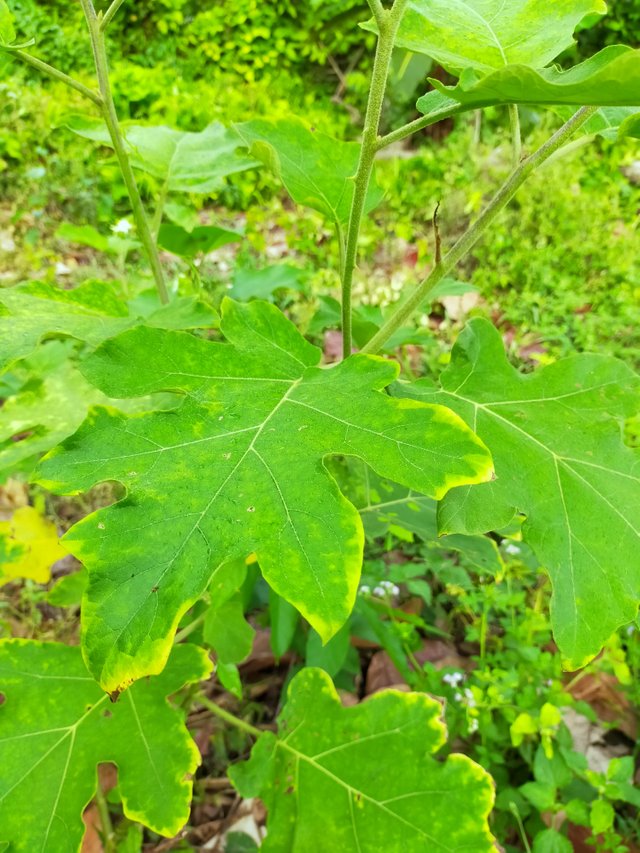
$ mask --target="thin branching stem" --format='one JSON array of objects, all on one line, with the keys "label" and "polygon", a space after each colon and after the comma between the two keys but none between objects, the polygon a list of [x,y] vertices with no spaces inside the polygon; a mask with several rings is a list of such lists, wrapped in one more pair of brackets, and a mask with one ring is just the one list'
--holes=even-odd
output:
[{"label": "thin branching stem", "polygon": [[572,135],[597,111],[598,107],[583,107],[534,153],[520,163],[478,218],[445,256],[440,263],[435,266],[428,277],[421,282],[407,299],[403,301],[371,340],[362,348],[362,352],[377,353],[391,337],[429,297],[434,288],[443,280],[468,253],[484,233],[488,230],[522,185],[533,172],[563,146]]},{"label": "thin branching stem", "polygon": [[55,79],[65,84],[90,100],[99,107],[102,108],[102,100],[99,92],[91,89],[68,75],[45,62],[20,49],[10,49],[9,53],[20,58],[20,59],[34,68]]},{"label": "thin branching stem", "polygon": [[346,240],[342,280],[342,318],[343,352],[344,357],[350,356],[352,345],[352,288],[358,250],[358,241],[376,154],[380,122],[396,33],[408,0],[396,0],[391,10],[384,10],[380,3],[377,20],[379,32],[358,166],[355,178],[354,189]]},{"label": "thin branching stem", "polygon": [[92,0],[80,0],[89,30],[101,99],[101,111],[109,133],[130,200],[138,235],[142,243],[150,265],[160,300],[164,304],[170,302],[164,275],[158,251],[126,148],[125,141],[121,131],[111,88],[105,40],[100,18],[96,14]]},{"label": "thin branching stem", "polygon": [[111,21],[125,1],[126,0],[113,0],[113,1],[104,14],[101,20],[100,27],[103,32],[105,31]]},{"label": "thin branching stem", "polygon": [[376,145],[376,150],[379,151],[394,143],[402,140],[442,120],[456,115],[465,110],[460,104],[452,107],[448,107],[428,115],[423,116],[393,131],[378,139]]}]

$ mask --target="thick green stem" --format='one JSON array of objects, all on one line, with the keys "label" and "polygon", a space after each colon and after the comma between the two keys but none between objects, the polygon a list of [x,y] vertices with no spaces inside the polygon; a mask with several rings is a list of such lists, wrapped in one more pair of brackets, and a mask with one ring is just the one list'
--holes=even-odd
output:
[{"label": "thick green stem", "polygon": [[343,354],[345,358],[351,354],[352,344],[352,293],[353,277],[356,264],[358,240],[377,149],[378,134],[395,38],[400,21],[408,0],[396,0],[391,10],[384,10],[380,4],[371,4],[378,24],[379,33],[370,91],[366,114],[359,161],[354,184],[354,191],[348,226],[342,280],[342,318]]},{"label": "thick green stem", "polygon": [[125,0],[113,0],[113,1],[107,10],[102,17],[100,27],[102,31],[106,30],[106,29],[113,18],[123,4]]},{"label": "thick green stem", "polygon": [[516,168],[476,221],[433,269],[428,277],[417,286],[409,298],[403,301],[374,337],[363,347],[362,352],[376,353],[422,304],[427,301],[431,292],[455,267],[490,227],[501,212],[511,200],[521,186],[534,171],[564,145],[567,140],[597,111],[598,107],[583,107],[543,145]]},{"label": "thick green stem", "polygon": [[8,51],[7,52],[18,57],[23,61],[38,70],[59,81],[64,83],[90,100],[99,107],[102,108],[102,98],[98,92],[89,88],[80,82],[39,59],[22,50],[17,49]]},{"label": "thick green stem", "polygon": [[510,104],[508,108],[510,121],[512,140],[512,160],[514,170],[519,164],[522,157],[522,138],[519,113],[517,104]]},{"label": "thick green stem", "polygon": [[225,710],[204,696],[200,695],[196,701],[216,716],[233,726],[256,738],[263,734],[260,730],[245,721]]},{"label": "thick green stem", "polygon": [[89,29],[101,99],[101,111],[109,133],[131,203],[138,234],[147,255],[161,302],[166,305],[169,301],[168,293],[157,247],[153,237],[134,173],[127,153],[124,139],[120,127],[111,89],[107,56],[104,35],[101,25],[101,19],[97,16],[91,0],[80,0]]}]

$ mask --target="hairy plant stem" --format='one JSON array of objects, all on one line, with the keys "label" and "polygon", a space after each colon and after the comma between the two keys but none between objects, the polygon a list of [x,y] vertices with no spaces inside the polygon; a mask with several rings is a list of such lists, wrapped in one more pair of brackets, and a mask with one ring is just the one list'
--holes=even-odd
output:
[{"label": "hairy plant stem", "polygon": [[366,353],[376,353],[420,306],[428,299],[431,292],[455,267],[466,255],[492,224],[530,175],[553,154],[597,111],[597,107],[583,107],[534,153],[520,163],[478,218],[431,272],[399,306],[376,334],[361,350]]},{"label": "hairy plant stem", "polygon": [[415,133],[440,121],[458,114],[465,111],[461,104],[454,107],[449,107],[433,113],[421,117],[393,131],[378,139],[376,145],[376,150],[379,151],[392,144],[407,138]]},{"label": "hairy plant stem", "polygon": [[343,355],[346,359],[351,353],[352,345],[352,291],[353,279],[357,258],[357,245],[377,148],[379,128],[396,33],[408,0],[396,0],[391,10],[385,10],[380,3],[369,2],[376,19],[379,32],[368,103],[365,118],[359,162],[355,177],[354,190],[347,233],[342,279],[342,317]]},{"label": "hairy plant stem", "polygon": [[157,247],[152,233],[133,170],[127,153],[112,94],[109,76],[109,69],[101,17],[96,14],[92,0],[80,0],[89,30],[101,99],[100,108],[109,133],[130,200],[138,234],[147,255],[161,303],[166,304],[170,301]]},{"label": "hairy plant stem", "polygon": [[225,710],[203,695],[199,695],[196,700],[198,704],[203,706],[220,719],[256,738],[262,734],[261,730],[253,726],[245,721]]},{"label": "hairy plant stem", "polygon": [[520,120],[518,107],[515,103],[508,106],[512,140],[512,160],[514,169],[518,167],[522,157],[522,138]]},{"label": "hairy plant stem", "polygon": [[125,1],[126,0],[113,0],[113,1],[106,11],[102,17],[100,25],[101,30],[104,32],[113,18]]},{"label": "hairy plant stem", "polygon": [[103,102],[100,93],[91,89],[63,72],[35,57],[23,50],[19,49],[6,50],[6,52],[18,57],[27,64],[51,77],[65,84],[93,102],[97,106],[102,109]]}]

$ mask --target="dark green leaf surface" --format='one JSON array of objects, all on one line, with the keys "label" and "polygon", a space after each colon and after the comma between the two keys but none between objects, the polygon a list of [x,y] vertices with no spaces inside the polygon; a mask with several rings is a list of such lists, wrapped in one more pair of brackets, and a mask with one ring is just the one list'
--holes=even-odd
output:
[{"label": "dark green leaf surface", "polygon": [[[161,126],[123,125],[123,131],[132,165],[162,181],[170,192],[210,193],[221,187],[225,177],[255,167],[259,162],[240,151],[242,143],[236,133],[216,121],[200,132],[192,133]],[[83,116],[74,116],[68,120],[67,125],[71,130],[81,136],[111,147],[111,138],[105,124],[101,120]]]},{"label": "dark green leaf surface", "polygon": [[[573,32],[589,14],[605,14],[606,6],[602,0],[483,0],[410,0],[400,25],[396,41],[397,46],[430,56],[449,71],[458,75],[465,67],[485,72],[511,64],[522,64],[543,68],[573,43]],[[374,30],[371,23],[365,26]]]},{"label": "dark green leaf surface", "polygon": [[0,707],[0,840],[9,842],[14,853],[71,853],[78,850],[85,829],[80,815],[95,793],[97,763],[115,762],[125,815],[150,827],[154,832],[171,837],[181,829],[189,817],[192,789],[190,778],[200,761],[199,751],[185,727],[183,713],[168,704],[166,697],[186,684],[206,678],[212,668],[204,651],[194,646],[182,645],[175,648],[163,673],[135,686],[113,705],[88,673],[78,648],[20,640],[0,642],[0,691],[6,699]]},{"label": "dark green leaf surface", "polygon": [[462,850],[485,853],[496,850],[486,821],[493,803],[493,783],[485,771],[465,756],[456,753],[442,763],[432,757],[447,739],[439,703],[425,694],[384,691],[355,707],[343,708],[329,676],[319,669],[307,669],[296,675],[289,688],[287,703],[279,719],[279,734],[264,733],[255,745],[249,761],[231,768],[231,780],[243,797],[262,797],[269,812],[267,837],[261,848],[266,853],[380,853],[451,853]]},{"label": "dark green leaf surface", "polygon": [[217,318],[211,308],[189,297],[178,298],[167,306],[159,307],[144,317],[130,310],[113,285],[104,282],[90,281],[73,290],[63,290],[48,284],[37,282],[0,290],[0,371],[34,351],[43,338],[58,335],[74,337],[94,347],[106,339],[142,322],[158,328],[185,329],[208,327],[216,324]]},{"label": "dark green leaf surface", "polygon": [[[456,87],[446,86],[436,80],[430,81],[443,97],[456,101],[465,109],[474,109],[499,104],[553,105],[558,104],[581,106],[586,105],[621,107],[640,105],[640,52],[623,46],[611,46],[582,63],[565,71],[554,67],[539,70],[522,65],[510,65],[485,75],[469,70],[463,72]],[[419,111],[430,114],[436,102],[432,92],[417,101]]]},{"label": "dark green leaf surface", "polygon": [[[348,222],[360,149],[359,143],[339,141],[312,129],[298,119],[283,119],[278,121],[256,120],[240,124],[235,127],[253,155],[259,159],[279,177],[294,201],[317,210],[342,227]],[[370,211],[380,203],[383,193],[373,179],[369,189],[366,202],[366,210]]]},{"label": "dark green leaf surface", "polygon": [[400,393],[446,405],[457,411],[488,445],[494,456],[497,480],[477,487],[453,490],[441,506],[439,516],[441,532],[475,533],[502,527],[518,511],[528,516],[522,534],[552,578],[553,590],[551,610],[555,639],[569,667],[576,670],[594,656],[615,630],[635,617],[640,599],[640,528],[636,510],[640,503],[640,454],[622,444],[620,421],[640,410],[640,378],[621,362],[607,356],[583,355],[567,358],[529,375],[522,375],[508,364],[499,333],[486,321],[478,319],[469,324],[454,347],[451,365],[443,372],[441,390],[422,381],[401,388]]},{"label": "dark green leaf surface", "polygon": [[488,480],[493,468],[486,450],[459,418],[446,409],[390,397],[381,391],[398,376],[398,364],[360,354],[330,368],[318,368],[321,355],[274,306],[256,301],[244,306],[225,299],[223,328],[228,344],[142,327],[104,343],[82,366],[87,378],[105,393],[119,397],[144,395],[164,389],[185,392],[184,403],[170,412],[131,417],[98,408],[77,433],[43,462],[39,481],[56,491],[79,492],[108,479],[125,484],[128,498],[80,522],[66,536],[67,547],[88,567],[91,579],[83,613],[85,651],[91,670],[108,691],[163,667],[178,620],[204,591],[217,565],[255,552],[267,582],[305,615],[326,642],[340,628],[353,608],[361,564],[364,533],[357,510],[344,498],[322,462],[330,453],[359,456],[381,475],[439,499],[453,486]]}]

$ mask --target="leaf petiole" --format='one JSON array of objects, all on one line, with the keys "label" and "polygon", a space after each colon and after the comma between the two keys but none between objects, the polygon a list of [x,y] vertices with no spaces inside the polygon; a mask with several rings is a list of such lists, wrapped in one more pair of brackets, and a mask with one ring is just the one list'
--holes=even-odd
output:
[{"label": "leaf petiole", "polygon": [[203,695],[199,695],[196,701],[220,719],[256,738],[260,736],[264,732],[222,708],[214,702]]},{"label": "leaf petiole", "polygon": [[598,107],[583,107],[534,153],[520,163],[475,222],[455,244],[442,260],[416,288],[409,298],[403,302],[368,343],[361,350],[365,353],[376,353],[421,305],[427,300],[434,289],[455,267],[462,260],[494,222],[500,213],[512,199],[518,190],[531,174],[565,144],[568,139],[597,111]]}]

